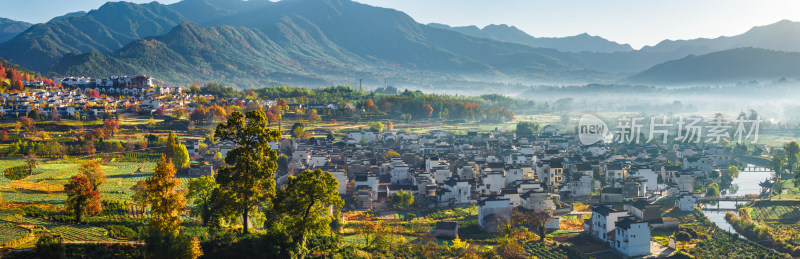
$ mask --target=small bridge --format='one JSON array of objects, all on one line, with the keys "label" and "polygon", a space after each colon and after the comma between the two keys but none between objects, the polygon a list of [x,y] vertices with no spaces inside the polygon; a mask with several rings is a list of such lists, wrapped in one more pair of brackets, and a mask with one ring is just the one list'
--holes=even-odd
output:
[{"label": "small bridge", "polygon": [[754,166],[755,167],[747,167],[741,172],[775,172],[771,168]]},{"label": "small bridge", "polygon": [[754,201],[759,198],[755,196],[722,196],[718,197],[703,197],[698,200],[702,202],[724,201],[732,201],[737,202],[741,201],[743,202]]}]

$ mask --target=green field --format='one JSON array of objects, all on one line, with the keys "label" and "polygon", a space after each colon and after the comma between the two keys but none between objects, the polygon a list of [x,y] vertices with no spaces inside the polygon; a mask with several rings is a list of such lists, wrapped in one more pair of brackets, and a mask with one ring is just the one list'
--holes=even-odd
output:
[{"label": "green field", "polygon": [[749,207],[752,209],[750,213],[752,219],[757,220],[793,220],[795,221],[800,220],[800,201],[757,201]]},{"label": "green field", "polygon": [[17,240],[26,236],[31,232],[24,228],[15,225],[8,222],[4,222],[0,221],[0,236],[0,245]]}]

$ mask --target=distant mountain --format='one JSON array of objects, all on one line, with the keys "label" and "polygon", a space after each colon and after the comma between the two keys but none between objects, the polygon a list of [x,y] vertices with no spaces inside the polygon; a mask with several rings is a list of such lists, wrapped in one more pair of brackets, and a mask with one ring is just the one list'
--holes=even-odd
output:
[{"label": "distant mountain", "polygon": [[246,1],[240,0],[185,0],[169,5],[169,7],[181,14],[190,21],[199,24],[201,24],[221,18],[225,16],[234,15],[241,12],[263,8],[271,4],[271,2],[267,0],[250,0]]},{"label": "distant mountain", "polygon": [[342,65],[359,62],[348,55],[307,56],[304,49],[293,50],[282,47],[261,31],[249,28],[225,26],[214,28],[203,28],[184,22],[165,35],[136,41],[109,55],[105,55],[95,52],[77,55],[67,54],[51,71],[56,74],[65,75],[105,76],[119,74],[144,74],[175,83],[191,83],[201,81],[222,81],[241,86],[255,86],[259,83],[287,83],[287,75],[293,74],[295,79],[307,81],[325,82],[318,79],[308,79],[318,75],[343,72]]},{"label": "distant mountain", "polygon": [[94,51],[104,53],[109,53],[118,49],[135,40],[147,37],[164,34],[186,18],[168,7],[155,2],[144,4],[136,4],[124,2],[108,2],[96,10],[92,10],[83,16],[75,17],[69,17],[46,23],[34,25],[23,33],[6,42],[0,44],[0,56],[30,69],[38,71],[46,71],[64,55],[73,52],[82,53]]},{"label": "distant mountain", "polygon": [[[260,9],[249,10],[204,23],[205,28],[184,22],[165,35],[136,41],[112,53],[90,53],[79,55],[67,55],[50,70],[53,74],[64,75],[148,74],[178,83],[190,82],[194,80],[224,81],[241,86],[288,82],[284,80],[319,83],[323,80],[349,78],[358,73],[433,73],[490,77],[503,76],[560,80],[566,77],[582,77],[586,72],[579,66],[580,61],[575,55],[554,50],[467,36],[456,32],[434,28],[417,23],[407,15],[395,10],[375,7],[346,0],[293,0],[270,3]],[[192,4],[207,5],[208,1],[190,0]]]},{"label": "distant mountain", "polygon": [[48,21],[49,22],[53,22],[67,18],[74,17],[81,17],[87,15],[88,13],[84,11],[76,11],[78,12],[74,12],[68,13],[64,15],[55,17]]},{"label": "distant mountain", "polygon": [[790,78],[800,77],[800,52],[789,52],[752,48],[738,48],[697,56],[693,55],[677,60],[657,65],[631,77],[628,81],[640,83],[673,84],[702,83],[732,83],[740,81],[763,80],[775,80],[783,77]]},{"label": "distant mountain", "polygon": [[746,47],[750,47],[768,49],[783,51],[800,52],[800,22],[795,22],[787,20],[783,20],[772,24],[754,27],[743,34],[729,37],[720,37],[712,39],[703,38],[688,40],[665,40],[654,46],[645,46],[641,51],[654,52],[669,52],[684,48],[689,48],[696,49],[699,55],[715,51]]},{"label": "distant mountain", "polygon": [[4,18],[0,18],[0,43],[7,41],[21,33],[27,29],[33,25],[27,22],[17,21],[13,20]]},{"label": "distant mountain", "polygon": [[524,44],[536,47],[547,48],[551,48],[566,52],[599,52],[603,53],[612,52],[622,52],[633,51],[633,48],[627,44],[621,44],[596,36],[592,36],[585,33],[574,36],[555,38],[540,38],[534,37],[515,27],[506,25],[489,25],[481,29],[476,26],[453,27],[442,24],[432,23],[427,26],[456,31],[471,36],[491,39],[501,41]]},{"label": "distant mountain", "polygon": [[667,61],[683,58],[689,55],[701,55],[724,50],[747,47],[794,52],[800,52],[800,23],[784,20],[770,25],[755,27],[740,35],[710,39],[676,40],[678,41],[666,40],[654,46],[647,46],[638,51],[618,53],[582,53],[582,58],[587,69],[591,69],[609,72],[622,73],[635,73]]},{"label": "distant mountain", "polygon": [[[504,73],[523,72],[527,74],[536,73],[555,73],[581,69],[574,55],[562,53],[551,49],[535,48],[524,45],[500,42],[468,36],[448,30],[439,29],[419,24],[406,14],[392,9],[375,7],[346,0],[293,0],[291,1],[280,1],[266,8],[223,18],[206,24],[211,26],[230,25],[261,29],[268,35],[286,35],[285,39],[278,39],[279,43],[285,46],[318,42],[329,42],[366,60],[383,64],[398,65],[406,68],[451,73]],[[296,30],[300,33],[286,33],[290,30]]]}]

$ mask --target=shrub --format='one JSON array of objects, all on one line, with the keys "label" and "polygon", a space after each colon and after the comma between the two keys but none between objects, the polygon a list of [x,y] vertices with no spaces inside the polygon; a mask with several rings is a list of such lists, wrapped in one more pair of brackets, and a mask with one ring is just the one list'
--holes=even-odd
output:
[{"label": "shrub", "polygon": [[110,236],[121,239],[135,239],[138,237],[138,233],[130,228],[125,226],[119,225],[109,225],[104,227],[109,231]]},{"label": "shrub", "polygon": [[40,258],[66,258],[66,251],[65,247],[63,243],[63,238],[59,235],[47,235],[42,237],[37,241],[36,246],[36,252]]}]

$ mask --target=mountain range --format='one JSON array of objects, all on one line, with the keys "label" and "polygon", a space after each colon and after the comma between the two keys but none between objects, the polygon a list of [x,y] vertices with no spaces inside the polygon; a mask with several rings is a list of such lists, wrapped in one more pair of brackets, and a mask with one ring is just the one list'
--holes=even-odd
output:
[{"label": "mountain range", "polygon": [[0,42],[4,42],[16,36],[32,26],[32,24],[26,22],[18,21],[13,20],[0,17]]},{"label": "mountain range", "polygon": [[447,25],[435,23],[431,23],[427,26],[456,31],[470,36],[491,39],[500,41],[524,44],[536,47],[550,48],[566,52],[625,52],[634,50],[629,44],[621,44],[596,36],[592,36],[586,33],[573,36],[558,38],[539,38],[532,36],[513,26],[503,24],[499,25],[488,25],[481,29],[475,26],[452,27]]},{"label": "mountain range", "polygon": [[[635,51],[629,46],[586,34],[560,38],[539,38],[531,36],[513,26],[501,25],[454,27],[438,24],[422,25],[403,12],[358,3],[348,0],[286,0],[275,2],[264,0],[185,0],[174,4],[110,2],[95,10],[68,14],[31,27],[0,45],[0,56],[28,68],[51,75],[107,76],[117,74],[147,74],[175,84],[221,81],[243,87],[271,84],[296,84],[316,86],[358,78],[381,79],[391,77],[407,83],[424,81],[428,78],[497,81],[538,82],[593,81],[676,82],[711,81],[718,77],[731,79],[724,73],[703,72],[723,68],[737,71],[737,80],[775,76],[798,77],[800,73],[785,69],[772,74],[748,70],[747,61],[776,59],[776,64],[792,64],[793,53],[800,50],[800,23],[788,21],[758,27],[738,36],[664,42]],[[783,60],[777,52],[787,54]],[[714,65],[715,61],[728,63]]]},{"label": "mountain range", "polygon": [[657,65],[633,76],[627,80],[632,82],[643,83],[672,84],[733,83],[752,80],[761,80],[772,81],[782,78],[790,77],[795,78],[800,75],[800,52],[791,52],[752,48],[746,47],[720,51],[698,56],[694,55]]}]

